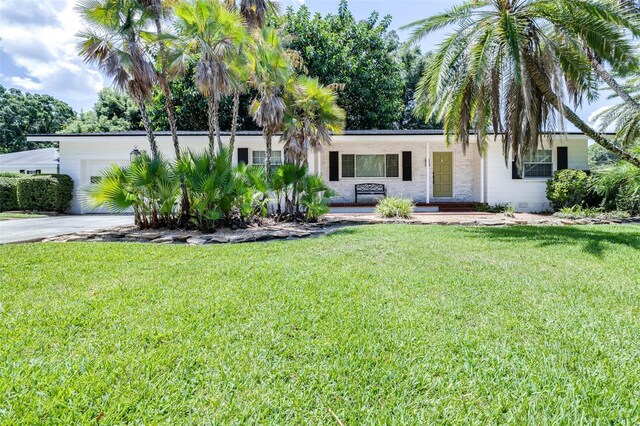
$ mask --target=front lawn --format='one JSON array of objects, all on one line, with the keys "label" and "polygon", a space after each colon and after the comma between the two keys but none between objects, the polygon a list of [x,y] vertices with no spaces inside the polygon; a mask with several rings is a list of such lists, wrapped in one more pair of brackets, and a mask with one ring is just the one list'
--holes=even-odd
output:
[{"label": "front lawn", "polygon": [[322,424],[377,424],[576,424],[583,423],[639,424],[640,411],[640,227],[560,227],[465,228],[389,225],[343,229],[332,236],[295,241],[202,247],[107,243],[26,244],[0,247],[0,423],[15,423]]},{"label": "front lawn", "polygon": [[21,219],[38,218],[49,217],[45,214],[34,213],[14,212],[0,212],[0,221],[15,219]]}]

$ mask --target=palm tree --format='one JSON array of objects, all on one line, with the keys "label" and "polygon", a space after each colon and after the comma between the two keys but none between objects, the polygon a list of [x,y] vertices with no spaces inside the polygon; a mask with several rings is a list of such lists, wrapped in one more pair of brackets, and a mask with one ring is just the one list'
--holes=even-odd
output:
[{"label": "palm tree", "polygon": [[284,122],[284,130],[281,139],[284,144],[284,151],[287,161],[292,162],[300,166],[306,165],[309,150],[313,150],[315,160],[314,169],[317,173],[318,166],[317,161],[319,152],[324,145],[331,145],[332,133],[340,133],[344,130],[346,116],[344,110],[338,106],[336,94],[331,88],[321,85],[317,79],[301,76],[296,79],[285,99],[287,105]]},{"label": "palm tree", "polygon": [[78,34],[80,40],[76,47],[86,63],[96,64],[104,73],[113,78],[114,86],[127,93],[137,102],[150,145],[151,152],[154,158],[158,158],[158,150],[153,131],[148,115],[145,102],[151,97],[156,77],[156,72],[149,56],[142,36],[149,23],[150,17],[146,11],[140,9],[138,3],[128,0],[81,0],[76,7],[86,25],[86,29]]},{"label": "palm tree", "polygon": [[[279,9],[278,3],[274,1],[264,0],[241,0],[239,4],[234,0],[227,0],[228,7],[235,10],[238,6],[251,34],[255,34],[257,30],[262,28],[265,24],[268,11],[277,14]],[[241,45],[237,55],[237,62],[235,68],[237,76],[236,80],[237,84],[233,92],[233,99],[232,116],[231,133],[229,147],[229,153],[233,153],[237,130],[240,102],[240,95],[247,90],[245,83],[248,77],[246,73],[247,69],[244,65],[246,61],[246,52]]]},{"label": "palm tree", "polygon": [[[599,123],[600,130],[605,131],[613,127],[617,133],[617,137],[621,142],[623,147],[630,147],[636,144],[640,143],[640,113],[630,102],[623,100],[622,102],[607,108],[594,116],[594,122]],[[640,77],[632,77],[627,80],[623,87],[624,92],[628,94],[635,102],[640,103]]]},{"label": "palm tree", "polygon": [[192,2],[183,1],[175,7],[178,28],[183,39],[180,48],[180,55],[174,58],[171,65],[173,70],[185,70],[190,61],[196,61],[195,79],[197,87],[208,100],[209,147],[212,154],[216,151],[215,144],[217,139],[218,150],[222,150],[222,141],[220,135],[219,112],[219,104],[221,96],[231,94],[234,88],[233,77],[230,68],[231,59],[240,46],[247,39],[248,35],[240,15],[218,0],[196,0]]},{"label": "palm tree", "polygon": [[[536,150],[544,132],[555,130],[557,122],[562,126],[565,118],[597,143],[640,168],[640,157],[610,141],[583,121],[565,102],[566,95],[572,95],[576,105],[585,97],[590,100],[597,97],[597,83],[590,64],[583,53],[578,53],[576,47],[583,44],[597,52],[602,59],[612,63],[627,58],[621,50],[611,49],[606,39],[593,35],[613,26],[625,17],[611,15],[616,11],[601,6],[605,3],[587,0],[466,0],[460,6],[406,26],[414,29],[410,42],[415,42],[433,31],[454,24],[459,26],[440,46],[421,81],[416,96],[416,113],[425,118],[435,118],[444,122],[445,132],[467,147],[473,130],[475,130],[479,148],[484,148],[490,132],[496,134],[503,130],[503,151],[507,162],[512,152],[522,162],[526,154]],[[574,10],[570,16],[566,10]]]},{"label": "palm tree", "polygon": [[249,84],[257,91],[257,95],[252,102],[250,108],[250,113],[258,126],[262,127],[266,145],[266,153],[265,166],[268,179],[270,173],[272,146],[272,137],[281,130],[284,118],[285,104],[283,97],[285,87],[294,73],[288,52],[284,47],[276,30],[266,26],[261,32],[256,44],[255,52],[250,58],[250,65],[251,75]]},{"label": "palm tree", "polygon": [[[159,69],[157,73],[157,79],[165,97],[165,106],[176,158],[179,162],[181,158],[181,151],[179,141],[177,123],[171,90],[168,82],[169,78],[167,49],[164,39],[164,33],[162,25],[162,20],[170,14],[171,7],[173,2],[170,0],[140,0],[142,5],[148,13],[152,16],[156,29],[156,39],[158,46],[158,55]],[[181,200],[182,213],[185,219],[189,216],[190,207],[189,202],[188,189],[184,181],[184,177],[181,176],[181,180],[182,202]]]}]

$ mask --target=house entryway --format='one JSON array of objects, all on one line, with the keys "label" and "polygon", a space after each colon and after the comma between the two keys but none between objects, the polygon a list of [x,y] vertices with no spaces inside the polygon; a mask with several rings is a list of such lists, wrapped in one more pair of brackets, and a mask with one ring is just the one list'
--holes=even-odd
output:
[{"label": "house entryway", "polygon": [[448,198],[453,197],[453,159],[452,152],[433,152],[433,198]]}]

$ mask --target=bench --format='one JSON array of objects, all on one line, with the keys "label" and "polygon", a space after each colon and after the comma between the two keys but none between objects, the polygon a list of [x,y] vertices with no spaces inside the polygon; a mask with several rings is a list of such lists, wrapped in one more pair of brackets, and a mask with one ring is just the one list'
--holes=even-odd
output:
[{"label": "bench", "polygon": [[355,203],[358,204],[358,195],[381,195],[386,196],[386,189],[384,184],[370,183],[366,183],[362,184],[355,184]]}]

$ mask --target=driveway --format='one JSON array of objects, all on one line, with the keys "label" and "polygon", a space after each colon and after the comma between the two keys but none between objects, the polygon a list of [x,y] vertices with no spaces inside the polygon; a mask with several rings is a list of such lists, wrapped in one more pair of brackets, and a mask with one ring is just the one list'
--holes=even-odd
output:
[{"label": "driveway", "polygon": [[19,219],[0,221],[0,244],[32,241],[54,236],[82,231],[91,231],[111,228],[126,225],[133,225],[133,216],[127,215],[108,215],[103,215],[54,216],[52,217],[28,219]]}]

